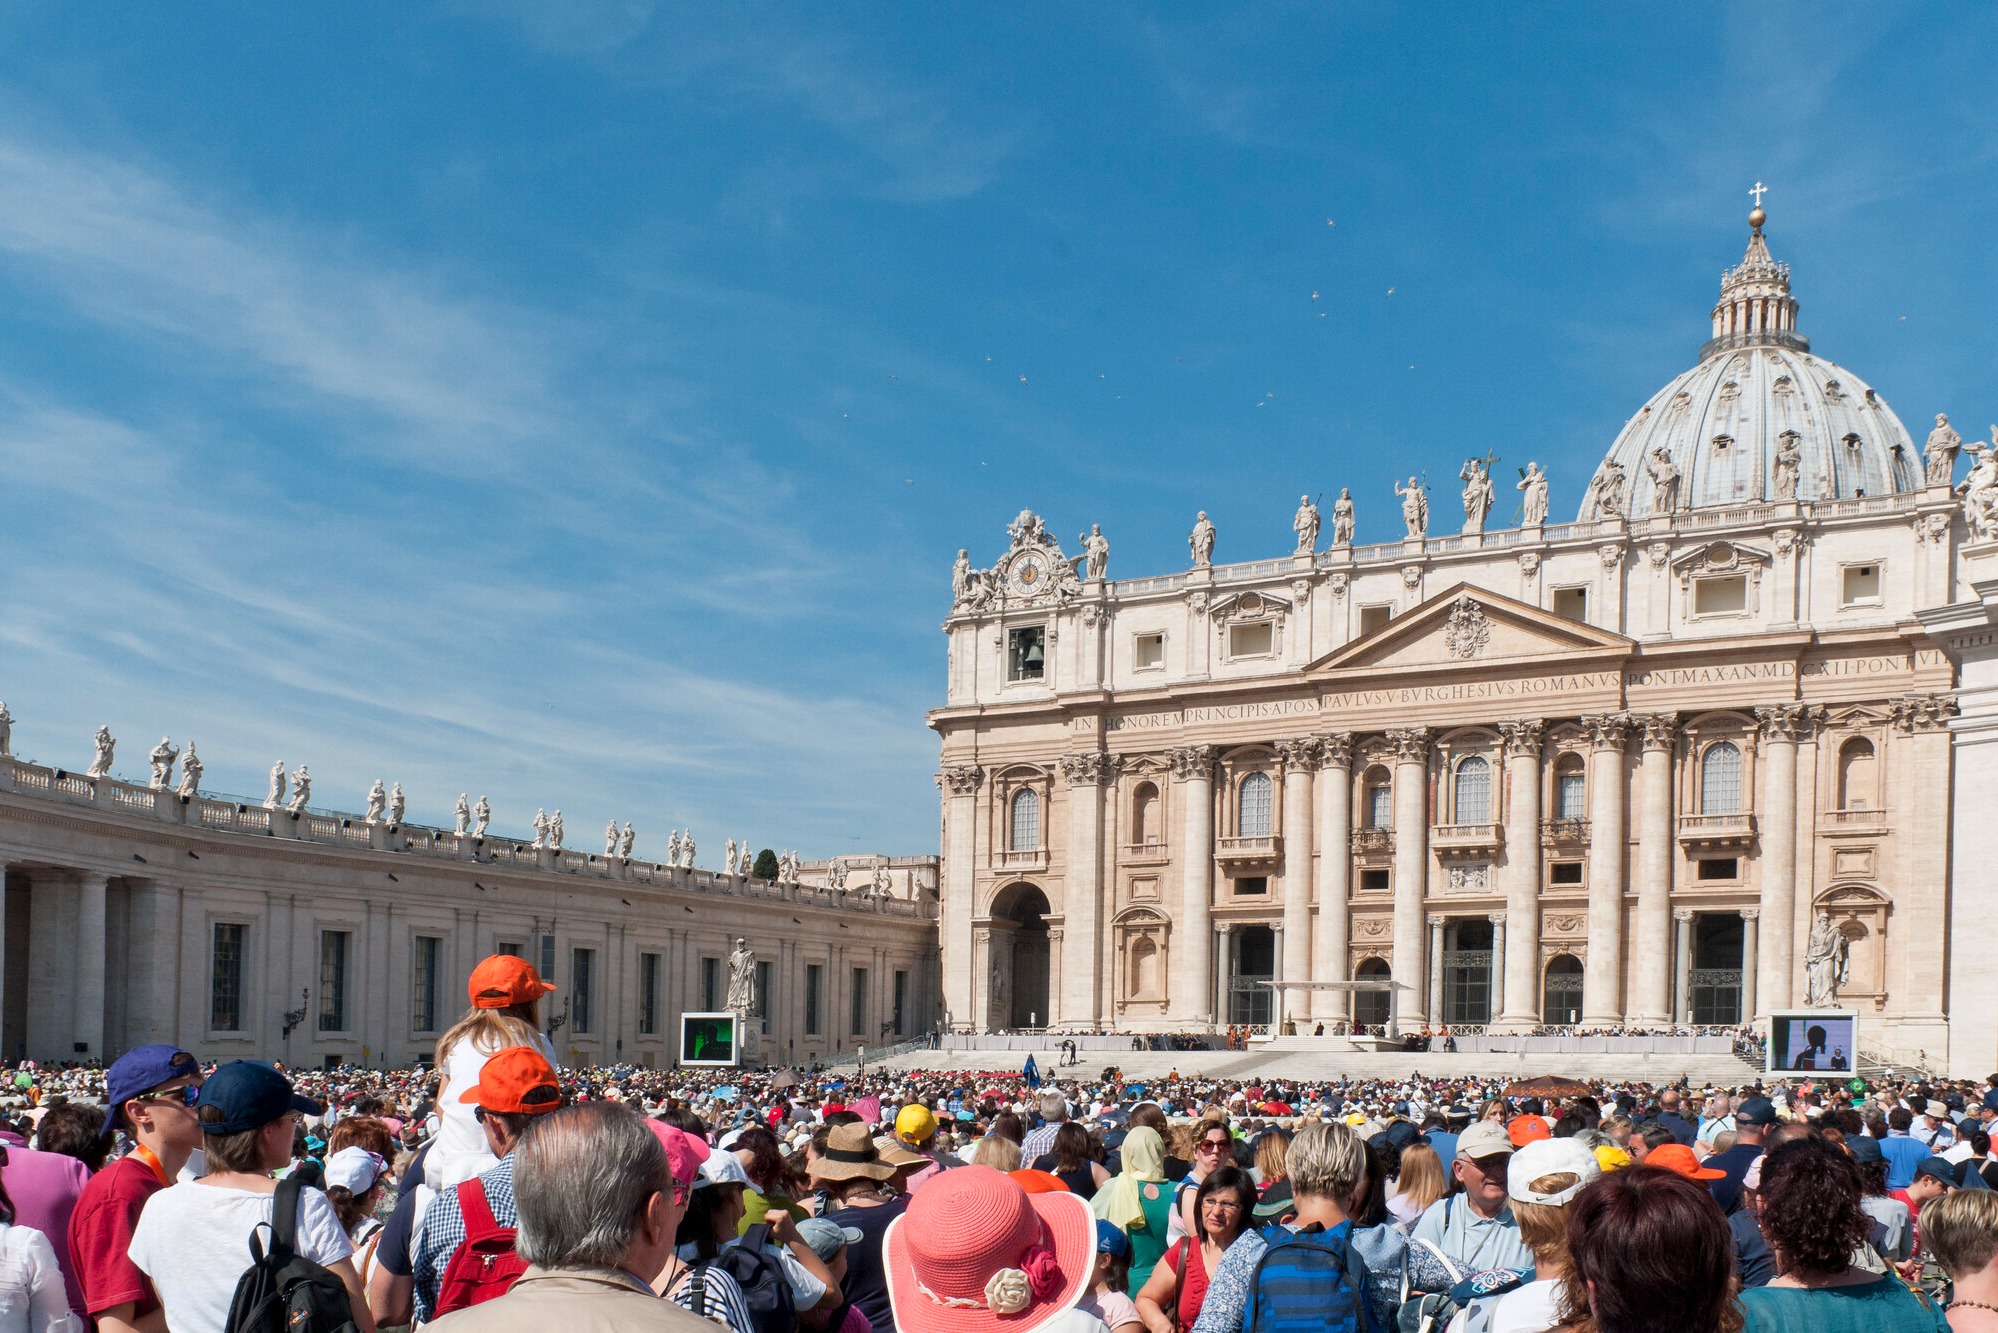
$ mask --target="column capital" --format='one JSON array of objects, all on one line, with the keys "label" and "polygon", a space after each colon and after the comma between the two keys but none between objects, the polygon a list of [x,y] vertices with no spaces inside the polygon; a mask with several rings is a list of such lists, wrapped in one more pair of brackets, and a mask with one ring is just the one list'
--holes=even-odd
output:
[{"label": "column capital", "polygon": [[1070,785],[1077,787],[1099,785],[1115,781],[1123,762],[1122,756],[1098,751],[1061,755],[1059,762],[1061,772]]},{"label": "column capital", "polygon": [[1507,913],[1502,911],[1488,914],[1488,920],[1494,927],[1503,929],[1506,924],[1507,918]]},{"label": "column capital", "polygon": [[1427,919],[1429,927],[1433,930],[1442,928],[1446,923],[1447,917],[1441,914],[1430,914]]},{"label": "column capital", "polygon": [[1213,745],[1193,745],[1170,749],[1166,754],[1173,776],[1182,780],[1211,780],[1216,751]]},{"label": "column capital", "polygon": [[1397,763],[1426,763],[1432,733],[1429,727],[1416,726],[1403,728],[1390,728],[1385,733],[1386,739],[1394,747]]},{"label": "column capital", "polygon": [[1545,721],[1541,719],[1504,720],[1496,724],[1502,738],[1506,757],[1510,759],[1515,756],[1539,758],[1544,740]]},{"label": "column capital", "polygon": [[1957,700],[1950,694],[1912,694],[1891,700],[1893,725],[1899,730],[1910,733],[1944,730],[1959,710]]},{"label": "column capital", "polygon": [[1215,928],[1217,935],[1226,936],[1233,934],[1234,929],[1233,923],[1224,922],[1217,925]]},{"label": "column capital", "polygon": [[1758,706],[1753,709],[1762,736],[1768,741],[1793,743],[1810,740],[1826,713],[1824,706],[1799,703],[1784,703]]},{"label": "column capital", "polygon": [[1679,715],[1675,712],[1661,712],[1634,716],[1633,720],[1641,729],[1641,748],[1646,752],[1670,751],[1675,743]]},{"label": "column capital", "polygon": [[975,765],[947,766],[936,775],[936,782],[952,796],[973,796],[984,779],[983,769]]},{"label": "column capital", "polygon": [[1350,733],[1337,733],[1319,738],[1318,764],[1321,769],[1350,769],[1355,737]]},{"label": "column capital", "polygon": [[1580,721],[1589,734],[1592,749],[1622,752],[1632,728],[1633,717],[1629,713],[1620,712],[1581,716]]},{"label": "column capital", "polygon": [[1673,911],[1673,920],[1681,922],[1688,922],[1692,920],[1695,914],[1693,910],[1689,908],[1675,908]]},{"label": "column capital", "polygon": [[1740,914],[1744,921],[1751,922],[1757,921],[1761,915],[1761,911],[1759,907],[1744,908]]},{"label": "column capital", "polygon": [[1281,758],[1284,771],[1292,773],[1302,773],[1310,771],[1317,766],[1318,757],[1322,742],[1316,737],[1300,737],[1275,741],[1273,747]]}]

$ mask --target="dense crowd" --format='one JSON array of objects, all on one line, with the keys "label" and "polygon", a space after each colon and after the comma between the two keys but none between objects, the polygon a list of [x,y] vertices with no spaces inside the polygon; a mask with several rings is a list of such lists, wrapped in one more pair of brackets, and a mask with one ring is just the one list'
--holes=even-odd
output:
[{"label": "dense crowd", "polygon": [[1851,1079],[1703,1089],[1466,1078],[1127,1081],[1118,1068],[1044,1081],[1037,1069],[832,1073],[558,1068],[538,1015],[548,988],[523,959],[491,957],[473,973],[470,1011],[440,1040],[434,1069],[296,1071],[244,1060],[209,1068],[171,1046],[139,1047],[105,1068],[21,1066],[0,1103],[0,1330],[144,1329],[187,1333],[435,1326],[453,1333],[559,1325],[567,1332],[725,1325],[730,1333],[1381,1333],[1404,1329],[1583,1333],[1998,1329],[1998,1162],[1989,1157],[1998,1086]]}]

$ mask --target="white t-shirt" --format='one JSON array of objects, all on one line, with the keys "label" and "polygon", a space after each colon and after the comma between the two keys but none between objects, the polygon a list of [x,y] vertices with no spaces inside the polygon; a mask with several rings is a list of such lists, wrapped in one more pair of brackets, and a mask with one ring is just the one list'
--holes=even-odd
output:
[{"label": "white t-shirt", "polygon": [[[1541,1279],[1524,1285],[1497,1298],[1490,1306],[1489,1321],[1484,1327],[1491,1333],[1545,1333],[1559,1325],[1560,1294],[1563,1283],[1561,1279]],[[1468,1308],[1453,1317],[1447,1333],[1462,1333],[1469,1325],[1472,1310]]]},{"label": "white t-shirt", "polygon": [[[448,1054],[436,1106],[438,1122],[435,1143],[425,1160],[425,1183],[438,1192],[481,1174],[498,1164],[476,1115],[476,1107],[460,1100],[462,1094],[479,1084],[484,1064],[497,1050],[480,1049],[470,1040],[460,1040]],[[552,1066],[556,1060],[553,1045],[544,1034],[537,1034],[536,1047]]]},{"label": "white t-shirt", "polygon": [[[173,1333],[223,1333],[236,1285],[253,1260],[247,1244],[254,1229],[271,1221],[273,1194],[191,1182],[177,1184],[149,1198],[130,1241],[131,1260],[152,1279]],[[325,1266],[350,1257],[354,1249],[327,1195],[316,1188],[301,1192],[296,1245],[301,1256]]]},{"label": "white t-shirt", "polygon": [[0,1224],[0,1333],[75,1333],[83,1327],[68,1307],[63,1276],[50,1240],[42,1232],[25,1226]]}]

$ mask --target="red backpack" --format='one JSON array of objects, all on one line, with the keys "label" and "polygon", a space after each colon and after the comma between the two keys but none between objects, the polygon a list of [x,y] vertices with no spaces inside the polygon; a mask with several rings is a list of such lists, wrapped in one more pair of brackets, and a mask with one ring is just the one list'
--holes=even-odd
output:
[{"label": "red backpack", "polygon": [[482,1183],[475,1177],[457,1185],[457,1195],[465,1227],[465,1239],[451,1256],[440,1279],[438,1296],[432,1319],[493,1299],[508,1292],[529,1265],[515,1250],[516,1228],[501,1226],[492,1214]]}]

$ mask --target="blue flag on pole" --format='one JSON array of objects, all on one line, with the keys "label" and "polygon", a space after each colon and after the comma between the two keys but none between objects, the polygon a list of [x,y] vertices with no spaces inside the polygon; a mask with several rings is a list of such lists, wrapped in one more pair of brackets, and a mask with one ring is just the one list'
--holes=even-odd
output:
[{"label": "blue flag on pole", "polygon": [[1038,1088],[1042,1082],[1034,1056],[1030,1054],[1027,1059],[1023,1072],[1023,1078],[1030,1087]]}]

